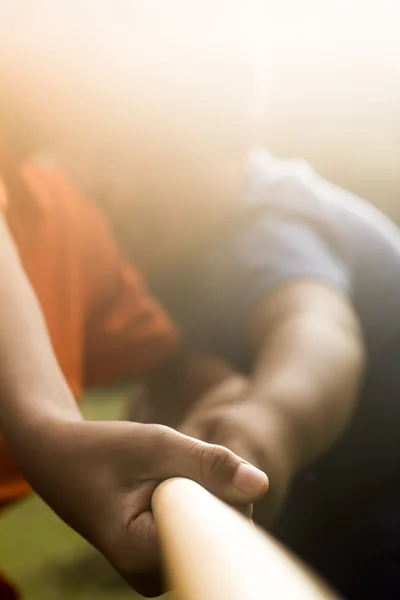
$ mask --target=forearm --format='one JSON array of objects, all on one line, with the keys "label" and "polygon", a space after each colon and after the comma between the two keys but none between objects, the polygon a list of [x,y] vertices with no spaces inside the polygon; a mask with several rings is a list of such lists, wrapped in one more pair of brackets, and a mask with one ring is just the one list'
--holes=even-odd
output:
[{"label": "forearm", "polygon": [[80,419],[80,414],[57,363],[38,303],[24,272],[6,224],[0,215],[0,397],[0,426],[2,432],[13,446],[22,441],[26,444],[30,441],[26,437],[31,428],[35,428],[42,420],[57,419]]},{"label": "forearm", "polygon": [[364,363],[363,345],[356,320],[349,309],[340,302],[328,315],[324,306],[322,311],[317,301],[313,311],[301,303],[293,310],[289,310],[268,329],[268,334],[258,346],[259,350],[258,359],[252,378],[251,395],[264,404],[268,413],[282,425],[282,435],[286,436],[295,469],[299,469],[311,463],[335,442],[350,419],[356,404]]}]

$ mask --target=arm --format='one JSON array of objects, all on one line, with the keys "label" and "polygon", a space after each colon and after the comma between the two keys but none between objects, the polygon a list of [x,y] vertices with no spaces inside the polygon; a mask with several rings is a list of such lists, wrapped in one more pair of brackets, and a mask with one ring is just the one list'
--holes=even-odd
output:
[{"label": "arm", "polygon": [[301,281],[283,285],[261,303],[253,313],[250,335],[252,344],[257,353],[256,364],[248,393],[255,401],[260,403],[271,417],[281,422],[288,443],[293,469],[297,470],[311,463],[331,446],[346,426],[354,410],[365,361],[363,343],[359,324],[352,308],[345,296],[330,287],[310,281]]},{"label": "arm", "polygon": [[[224,444],[264,469],[268,473],[271,484],[267,499],[272,517],[284,500],[294,474],[313,462],[335,442],[351,417],[356,401],[364,364],[364,350],[359,326],[350,301],[353,291],[353,272],[346,260],[346,239],[328,211],[331,190],[322,206],[318,197],[325,194],[325,188],[315,187],[314,181],[302,183],[297,177],[275,181],[274,176],[271,183],[260,181],[261,191],[269,199],[264,209],[251,212],[208,265],[205,298],[209,297],[218,310],[213,326],[218,328],[218,334],[231,336],[233,322],[239,334],[234,339],[234,343],[247,344],[252,355],[253,370],[248,381],[243,381],[240,389],[228,393],[226,386],[210,392],[204,412],[199,404],[183,425],[183,431],[209,441]],[[347,216],[345,212],[341,217],[345,228]],[[227,410],[228,395],[231,406]],[[211,399],[215,408],[209,408]]]},{"label": "arm", "polygon": [[204,444],[162,426],[125,423],[99,423],[83,421],[56,361],[37,301],[23,270],[6,224],[0,215],[0,422],[2,431],[16,456],[23,472],[29,482],[62,518],[97,547],[135,588],[149,595],[160,594],[158,582],[159,558],[156,529],[151,512],[151,496],[158,482],[174,476],[191,478],[231,504],[246,505],[264,493],[267,483],[266,476],[252,467],[243,464],[242,460],[226,449]]},{"label": "arm", "polygon": [[31,437],[32,431],[41,427],[42,423],[52,419],[80,420],[81,416],[74,400],[66,384],[53,353],[41,312],[34,294],[22,268],[17,252],[5,221],[0,214],[0,333],[0,423],[2,432],[12,444],[18,446],[23,439],[28,452],[32,444]]},{"label": "arm", "polygon": [[249,379],[233,375],[204,395],[185,419],[180,429],[188,435],[226,446],[266,472],[270,481],[270,489],[263,507],[263,522],[268,525],[275,519],[284,502],[295,474],[311,464],[335,442],[350,419],[357,400],[357,392],[364,366],[364,351],[357,319],[344,295],[325,285],[305,280],[282,285],[262,301],[252,315],[249,335],[255,354],[255,368]]}]

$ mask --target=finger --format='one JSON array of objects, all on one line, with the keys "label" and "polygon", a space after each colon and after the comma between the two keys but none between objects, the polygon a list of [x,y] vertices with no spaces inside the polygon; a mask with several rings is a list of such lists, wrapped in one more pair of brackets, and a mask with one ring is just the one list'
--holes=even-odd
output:
[{"label": "finger", "polygon": [[160,426],[148,426],[156,429],[153,433],[153,447],[151,456],[152,460],[147,461],[152,472],[148,474],[150,479],[165,479],[173,477],[184,477],[192,479],[222,499],[231,504],[249,504],[259,499],[266,493],[268,486],[268,478],[263,472],[248,463],[226,448],[221,446],[208,444],[179,433],[169,428]]},{"label": "finger", "polygon": [[210,442],[220,444],[230,449],[234,453],[241,457],[247,462],[253,465],[258,467],[254,454],[249,448],[249,444],[238,435],[230,435],[226,434],[228,435],[218,436],[213,439],[211,437]]},{"label": "finger", "polygon": [[224,422],[220,419],[216,419],[212,421],[204,419],[200,421],[196,419],[189,419],[183,423],[179,430],[182,434],[201,440],[210,444],[214,444],[226,447],[235,454],[254,466],[258,466],[253,453],[249,447],[249,443],[243,437],[242,433],[234,427],[230,427],[228,423]]},{"label": "finger", "polygon": [[254,452],[250,447],[252,440],[246,439],[249,437],[244,436],[243,431],[238,427],[237,423],[230,423],[229,418],[224,419],[220,417],[211,419],[187,419],[179,430],[186,435],[199,439],[208,443],[223,446],[227,448],[250,464],[259,467],[257,458]]}]

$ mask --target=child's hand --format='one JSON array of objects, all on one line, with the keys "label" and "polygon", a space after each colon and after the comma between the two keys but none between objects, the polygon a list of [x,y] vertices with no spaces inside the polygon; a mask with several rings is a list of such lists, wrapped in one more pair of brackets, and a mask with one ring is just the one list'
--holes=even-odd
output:
[{"label": "child's hand", "polygon": [[282,507],[288,492],[293,473],[290,448],[290,442],[285,434],[284,425],[280,418],[272,413],[262,402],[254,401],[251,395],[249,382],[245,377],[234,376],[212,389],[199,400],[179,428],[184,433],[210,443],[225,446],[266,472],[270,482],[268,493],[259,507],[258,513],[262,520],[263,525],[270,524],[276,517]]},{"label": "child's hand", "polygon": [[161,594],[160,575],[160,560],[155,523],[151,511],[151,496],[160,481],[177,476],[193,479],[231,505],[246,506],[259,499],[265,493],[268,483],[266,476],[255,468],[245,464],[240,458],[225,448],[205,444],[161,425],[144,425],[121,422],[98,423],[78,421],[59,424],[43,437],[35,459],[26,460],[25,475],[32,485],[58,514],[102,552],[126,580],[142,594],[151,596]]}]

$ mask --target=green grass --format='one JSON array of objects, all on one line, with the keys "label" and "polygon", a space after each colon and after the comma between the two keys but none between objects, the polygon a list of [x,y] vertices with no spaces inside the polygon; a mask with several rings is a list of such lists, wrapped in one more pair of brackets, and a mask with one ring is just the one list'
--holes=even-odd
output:
[{"label": "green grass", "polygon": [[[51,511],[40,499],[33,495],[24,501],[4,512],[0,519],[0,568],[20,587],[24,600],[64,600],[68,599],[81,600],[124,600],[138,598],[126,585],[102,557],[57,517]],[[84,412],[89,419],[117,419],[122,413],[125,397],[124,391],[114,393],[106,392],[89,397],[84,404]]]}]

